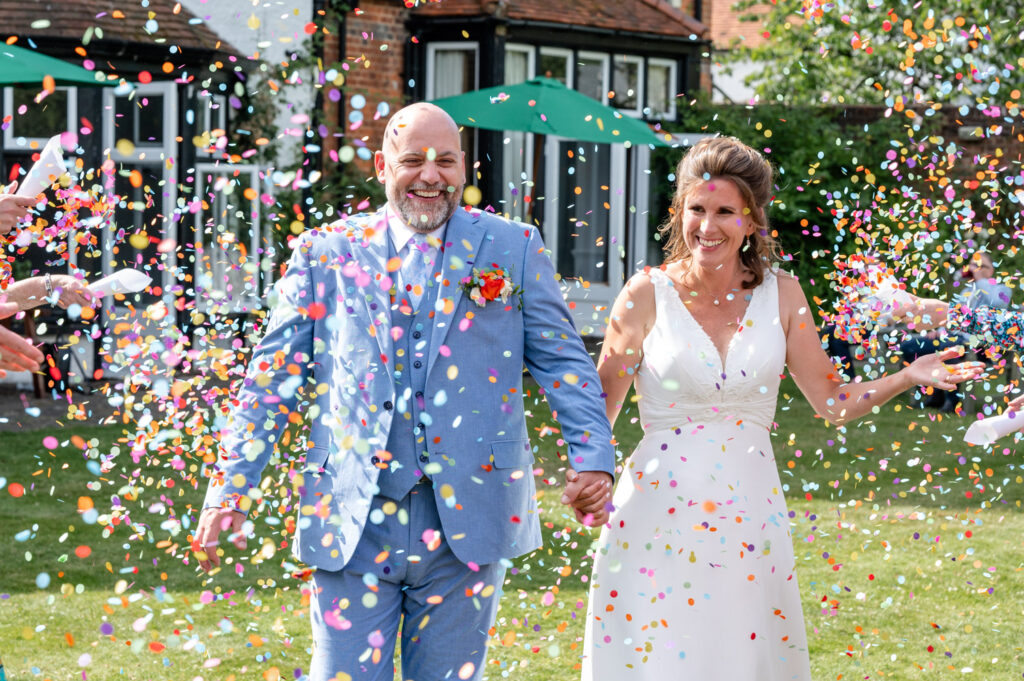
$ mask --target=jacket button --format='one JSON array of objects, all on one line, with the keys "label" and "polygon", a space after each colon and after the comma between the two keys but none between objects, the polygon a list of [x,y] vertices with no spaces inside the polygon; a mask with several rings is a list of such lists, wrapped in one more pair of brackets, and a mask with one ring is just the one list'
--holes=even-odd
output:
[{"label": "jacket button", "polygon": [[379,456],[373,455],[370,460],[374,465],[378,464],[380,461]]},{"label": "jacket button", "polygon": [[417,428],[422,431],[423,430],[425,429],[425,424],[421,422],[417,423]]},{"label": "jacket button", "polygon": [[413,364],[414,368],[421,368],[422,366],[422,361],[418,360],[415,360]]},{"label": "jacket button", "polygon": [[429,457],[426,455],[422,454],[418,457],[421,462],[425,462],[429,461]]},{"label": "jacket button", "polygon": [[390,400],[383,402],[383,405],[384,409],[389,411],[393,409],[393,404]]},{"label": "jacket button", "polygon": [[412,335],[413,335],[413,338],[417,339],[421,338],[422,334],[420,331],[414,331]]},{"label": "jacket button", "polygon": [[415,393],[415,397],[417,398],[421,398],[423,397],[423,393],[422,391],[418,391]]}]

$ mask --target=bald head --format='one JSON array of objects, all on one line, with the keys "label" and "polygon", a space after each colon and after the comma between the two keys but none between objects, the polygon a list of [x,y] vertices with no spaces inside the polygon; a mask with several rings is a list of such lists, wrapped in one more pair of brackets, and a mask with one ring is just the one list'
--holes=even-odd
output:
[{"label": "bald head", "polygon": [[419,102],[408,105],[392,115],[387,124],[382,141],[382,149],[386,152],[398,144],[403,136],[412,129],[421,127],[433,130],[439,135],[447,134],[459,141],[459,151],[461,151],[461,140],[458,126],[448,113],[434,104],[427,102]]},{"label": "bald head", "polygon": [[436,105],[428,103],[416,103],[399,110],[388,121],[382,142],[382,149],[375,154],[374,162],[378,180],[384,184],[389,204],[414,230],[426,233],[433,231],[445,223],[457,209],[465,182],[465,166],[458,126],[448,114]]}]

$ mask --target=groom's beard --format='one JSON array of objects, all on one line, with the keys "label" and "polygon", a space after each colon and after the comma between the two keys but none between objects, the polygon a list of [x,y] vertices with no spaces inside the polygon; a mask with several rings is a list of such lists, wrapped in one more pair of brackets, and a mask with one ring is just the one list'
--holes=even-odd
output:
[{"label": "groom's beard", "polygon": [[[409,187],[402,191],[388,187],[387,191],[388,199],[404,222],[413,230],[420,233],[431,233],[446,223],[457,209],[464,184],[449,190],[449,186],[441,184],[434,186],[425,186]],[[440,191],[440,196],[430,201],[425,201],[411,194],[414,190],[427,191]]]}]

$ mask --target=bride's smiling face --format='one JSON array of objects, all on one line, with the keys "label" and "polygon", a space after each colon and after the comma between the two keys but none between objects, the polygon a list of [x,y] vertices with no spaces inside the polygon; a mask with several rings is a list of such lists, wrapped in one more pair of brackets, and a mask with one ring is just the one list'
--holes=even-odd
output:
[{"label": "bride's smiling face", "polygon": [[753,233],[754,227],[748,207],[735,183],[726,178],[716,177],[696,184],[686,197],[681,224],[685,242],[692,255],[692,264],[708,269],[714,269],[732,260],[737,260],[746,237]]}]

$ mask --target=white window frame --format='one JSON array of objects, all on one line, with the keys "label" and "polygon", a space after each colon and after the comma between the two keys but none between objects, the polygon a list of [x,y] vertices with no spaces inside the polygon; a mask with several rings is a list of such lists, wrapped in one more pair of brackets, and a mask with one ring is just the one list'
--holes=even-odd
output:
[{"label": "white window frame", "polygon": [[533,45],[516,43],[508,43],[505,47],[506,54],[510,52],[522,53],[527,55],[527,80],[536,77],[536,51]]},{"label": "white window frame", "polygon": [[[218,94],[206,90],[195,93],[194,100],[197,111],[194,123],[196,131],[200,133],[217,129],[227,131],[227,110],[228,100],[226,95]],[[195,151],[197,158],[214,158],[217,154],[197,147]],[[212,109],[211,104],[216,104],[218,108]],[[202,109],[198,110],[201,105]]]},{"label": "white window frame", "polygon": [[[16,134],[18,116],[15,110],[13,97],[14,87],[4,87],[4,110],[12,116],[12,123],[4,131],[4,149],[16,150],[39,151],[50,138],[43,138],[20,136]],[[54,89],[66,92],[67,101],[66,124],[66,129],[55,134],[77,130],[78,113],[77,108],[78,88],[74,86],[59,86]]]},{"label": "white window frame", "polygon": [[[523,216],[529,214],[530,208],[525,199],[529,194],[529,188],[523,182],[521,177],[510,178],[502,176],[502,200],[506,202],[504,206],[505,215],[515,220],[519,218],[518,212],[522,212]],[[526,80],[536,77],[536,50],[531,44],[507,43],[505,47],[506,57],[509,52],[519,53],[527,56]],[[530,133],[523,133],[523,164],[528,175],[532,174],[534,162],[534,135]],[[510,180],[519,192],[518,203],[514,214],[511,192],[508,186]],[[509,137],[513,132],[522,132],[505,130],[503,134],[503,141]],[[510,153],[508,146],[503,144],[503,153]],[[538,178],[530,177],[531,181],[536,182]]]},{"label": "white window frame", "polygon": [[[620,61],[634,64],[637,68],[637,75],[636,106],[631,109],[624,108],[616,106],[614,102],[609,102],[610,105],[624,115],[636,118],[642,118],[646,95],[645,88],[645,66],[643,57],[637,55],[615,54],[612,61]],[[609,89],[614,89],[614,77],[612,68],[612,73],[609,84]],[[615,90],[617,98],[619,93]]]},{"label": "white window frame", "polygon": [[[668,112],[660,114],[652,113],[648,118],[664,120],[675,120],[677,116],[676,97],[671,92],[678,81],[678,61],[664,58],[653,58],[648,58],[648,69],[652,66],[666,66],[669,70],[669,85],[670,91]],[[650,103],[646,101],[646,92],[645,94],[644,107],[649,109]]]},{"label": "white window frame", "polygon": [[[251,185],[260,194],[264,188],[261,167],[254,164],[225,164],[205,162],[197,162],[195,169],[195,198],[201,202],[205,200],[207,187],[206,175],[230,177],[247,173]],[[196,255],[196,269],[194,276],[198,284],[199,277],[207,273],[211,275],[214,286],[209,287],[207,296],[197,296],[197,308],[205,313],[213,302],[219,302],[220,298],[208,294],[219,289],[215,288],[216,283],[223,280],[224,270],[218,265],[218,261],[209,261],[211,266],[209,270],[205,269],[202,255],[206,254],[208,245],[205,231],[206,213],[201,209],[194,214],[194,227]],[[254,215],[249,218],[252,222],[252,230],[250,242],[246,245],[250,260],[254,261],[259,272],[258,277],[263,277],[262,258],[259,251],[262,246],[262,204],[258,197],[251,202]],[[259,308],[270,283],[266,281],[255,290],[246,290],[244,299],[239,295],[243,292],[236,292],[233,304],[239,306],[246,305],[250,310]]]},{"label": "white window frame", "polygon": [[427,62],[425,92],[428,101],[436,98],[435,91],[435,59],[438,51],[472,51],[474,59],[474,67],[473,82],[470,91],[479,89],[479,44],[475,42],[455,42],[449,41],[431,43],[427,45]]},{"label": "white window frame", "polygon": [[[158,169],[157,173],[164,181],[164,191],[156,194],[162,201],[159,212],[165,216],[163,226],[165,238],[177,240],[177,223],[173,218],[177,201],[177,184],[174,180],[176,176],[178,124],[176,113],[178,109],[178,92],[175,82],[159,81],[135,86],[135,98],[150,95],[163,95],[164,141],[162,145],[137,145],[131,154],[123,154],[117,150],[115,132],[116,96],[113,88],[106,88],[103,94],[104,109],[103,132],[103,144],[111,160],[117,163],[127,163],[135,165],[145,165]],[[173,297],[170,292],[177,267],[177,262],[169,262],[163,269],[162,279],[159,283],[165,293],[163,297],[168,304],[173,304]],[[111,219],[103,245],[102,270],[104,277],[112,272],[111,258],[106,254],[113,242],[117,227]],[[108,297],[104,304],[107,308],[114,303],[112,297]],[[176,252],[163,255],[168,259],[176,258]],[[174,162],[169,169],[167,162],[169,158]]]},{"label": "white window frame", "polygon": [[[573,90],[575,86],[575,72],[576,66],[573,60],[573,53],[570,49],[551,47],[541,47],[539,50],[540,56],[547,56],[560,57],[564,58],[566,65],[567,80],[566,87]],[[538,68],[535,63],[534,69]]]},{"label": "white window frame", "polygon": [[[579,51],[576,56],[577,62],[572,64],[572,72],[574,77],[578,65],[578,60],[600,61],[602,65],[602,93],[601,97],[598,101],[608,106],[609,102],[607,95],[610,88],[610,55],[606,53],[586,51]],[[573,88],[578,90],[578,86]]]}]

